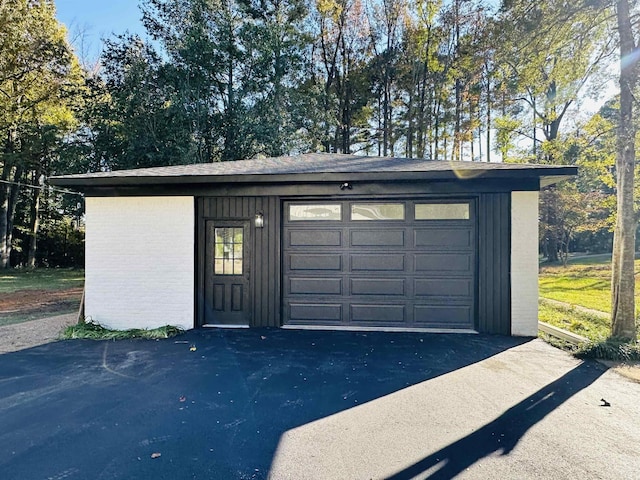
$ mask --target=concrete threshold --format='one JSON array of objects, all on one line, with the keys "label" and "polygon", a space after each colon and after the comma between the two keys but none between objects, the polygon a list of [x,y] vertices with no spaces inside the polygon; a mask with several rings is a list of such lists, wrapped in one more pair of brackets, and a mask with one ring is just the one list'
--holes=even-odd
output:
[{"label": "concrete threshold", "polygon": [[203,324],[203,328],[212,328],[231,329],[248,329],[250,325],[236,325],[216,324],[205,324],[204,326]]},{"label": "concrete threshold", "polygon": [[472,329],[453,329],[431,328],[392,327],[376,327],[354,326],[328,326],[306,325],[285,325],[280,328],[291,330],[318,330],[339,331],[392,332],[404,332],[427,333],[439,333],[474,334],[478,334],[478,332]]}]

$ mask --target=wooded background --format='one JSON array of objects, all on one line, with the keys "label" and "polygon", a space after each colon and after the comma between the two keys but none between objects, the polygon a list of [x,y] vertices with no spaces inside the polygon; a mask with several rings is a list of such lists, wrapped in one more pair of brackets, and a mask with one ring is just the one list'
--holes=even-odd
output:
[{"label": "wooded background", "polygon": [[[103,52],[97,64],[78,57],[70,45],[66,29],[55,19],[55,3],[43,0],[0,0],[0,169],[0,266],[70,266],[83,264],[81,220],[83,197],[50,189],[46,180],[50,175],[229,160],[322,151],[449,160],[523,162],[580,165],[578,179],[544,190],[541,197],[541,252],[551,261],[558,261],[571,250],[611,253],[616,215],[616,156],[620,148],[621,98],[607,87],[620,81],[621,39],[626,40],[628,53],[621,64],[636,79],[638,74],[638,5],[632,2],[606,0],[547,1],[415,0],[142,0],[141,7],[147,38],[126,34],[105,39]],[[624,134],[636,144],[637,107]],[[628,35],[621,35],[620,13],[622,4],[628,11]],[[587,114],[584,106],[599,100],[603,107]],[[631,103],[638,101],[637,82],[633,79]]]}]

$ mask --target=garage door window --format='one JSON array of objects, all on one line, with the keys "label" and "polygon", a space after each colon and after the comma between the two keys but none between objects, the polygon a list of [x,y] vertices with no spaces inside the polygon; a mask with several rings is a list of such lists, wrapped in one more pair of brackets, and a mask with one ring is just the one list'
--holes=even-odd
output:
[{"label": "garage door window", "polygon": [[404,204],[351,204],[351,220],[355,221],[366,220],[404,220],[405,216]]},{"label": "garage door window", "polygon": [[341,204],[316,204],[294,205],[289,205],[289,221],[339,221],[342,219],[341,212]]},{"label": "garage door window", "polygon": [[415,220],[468,220],[470,215],[469,210],[469,204],[465,203],[430,203],[426,204],[415,204]]}]

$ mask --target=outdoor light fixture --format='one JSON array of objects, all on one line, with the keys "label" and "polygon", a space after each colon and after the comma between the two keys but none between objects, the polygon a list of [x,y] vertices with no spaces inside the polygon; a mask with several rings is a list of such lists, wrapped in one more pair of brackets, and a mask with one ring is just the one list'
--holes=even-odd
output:
[{"label": "outdoor light fixture", "polygon": [[263,214],[262,212],[258,212],[255,216],[255,227],[258,228],[263,228],[264,226],[264,219]]},{"label": "outdoor light fixture", "polygon": [[346,189],[351,190],[353,188],[351,183],[347,182],[345,182],[340,185],[340,190],[344,190]]}]

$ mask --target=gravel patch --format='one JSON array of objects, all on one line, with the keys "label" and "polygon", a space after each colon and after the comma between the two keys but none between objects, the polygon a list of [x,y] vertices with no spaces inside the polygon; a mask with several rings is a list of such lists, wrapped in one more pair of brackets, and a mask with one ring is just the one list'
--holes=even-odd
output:
[{"label": "gravel patch", "polygon": [[77,313],[71,313],[15,324],[0,327],[0,354],[12,352],[34,347],[59,340],[60,333],[66,326],[74,324],[77,320]]}]

